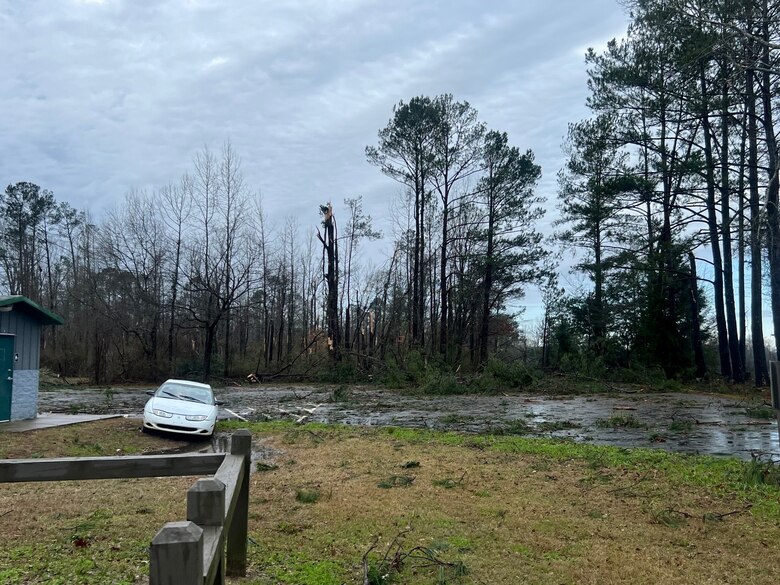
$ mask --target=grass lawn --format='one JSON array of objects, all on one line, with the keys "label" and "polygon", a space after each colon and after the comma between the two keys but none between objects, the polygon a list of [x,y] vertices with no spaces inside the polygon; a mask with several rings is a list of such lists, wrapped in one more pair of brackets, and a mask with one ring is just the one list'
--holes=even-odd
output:
[{"label": "grass lawn", "polygon": [[[256,444],[271,447],[280,456],[259,462],[251,479],[249,577],[239,583],[313,585],[361,584],[367,566],[371,583],[492,584],[543,583],[776,583],[780,575],[780,488],[765,484],[776,470],[730,460],[670,455],[660,451],[618,449],[507,436],[495,437],[394,429],[331,427],[322,425],[252,424]],[[0,583],[140,583],[145,581],[148,542],[163,523],[184,518],[185,493],[194,478],[179,478],[0,485]],[[5,457],[113,454],[118,448],[140,452],[163,449],[164,439],[142,435],[119,419],[69,427],[38,432],[0,435],[0,454]],[[75,436],[78,444],[93,444],[88,453],[72,453]],[[240,426],[222,423],[223,430]]]}]

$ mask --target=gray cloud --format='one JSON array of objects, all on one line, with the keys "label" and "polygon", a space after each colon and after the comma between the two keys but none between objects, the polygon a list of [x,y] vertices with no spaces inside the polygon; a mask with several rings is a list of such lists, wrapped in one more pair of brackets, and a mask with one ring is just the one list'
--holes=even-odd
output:
[{"label": "gray cloud", "polygon": [[362,194],[368,211],[381,221],[389,216],[390,201],[397,196],[398,186],[365,162],[364,151],[390,117],[393,104],[416,95],[449,92],[472,103],[491,127],[508,132],[515,145],[534,150],[545,174],[539,190],[553,198],[556,173],[561,164],[560,145],[568,123],[586,115],[584,49],[622,33],[626,20],[615,0],[539,2],[442,0],[436,1],[307,0],[260,2],[193,0],[142,1],[96,0],[26,1],[0,0],[0,160],[0,181],[30,180],[54,191],[57,197],[99,214],[132,188],[155,187],[174,180],[189,168],[193,154],[206,144],[215,150],[229,138],[242,157],[247,184],[262,191],[267,211],[272,217],[297,216],[301,226],[317,222],[317,203]]}]

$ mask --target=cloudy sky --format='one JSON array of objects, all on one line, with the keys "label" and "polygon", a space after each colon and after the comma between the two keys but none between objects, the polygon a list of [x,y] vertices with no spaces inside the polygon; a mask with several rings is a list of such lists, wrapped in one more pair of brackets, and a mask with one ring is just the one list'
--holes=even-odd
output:
[{"label": "cloudy sky", "polygon": [[382,226],[389,216],[390,203],[398,194],[398,186],[365,161],[364,149],[388,121],[394,104],[420,94],[453,93],[456,99],[470,101],[490,128],[508,132],[512,144],[535,152],[544,174],[539,192],[555,197],[555,174],[562,164],[560,145],[568,123],[587,116],[584,53],[588,46],[600,47],[625,31],[627,19],[617,0],[430,0],[426,1],[318,0],[251,1],[185,0],[0,0],[0,184],[31,180],[98,218],[131,188],[154,188],[175,180],[191,167],[193,154],[206,145],[217,151],[228,138],[241,156],[247,184],[262,194],[267,214],[280,221],[294,215],[301,227],[317,223],[317,203],[363,195],[366,208]]}]

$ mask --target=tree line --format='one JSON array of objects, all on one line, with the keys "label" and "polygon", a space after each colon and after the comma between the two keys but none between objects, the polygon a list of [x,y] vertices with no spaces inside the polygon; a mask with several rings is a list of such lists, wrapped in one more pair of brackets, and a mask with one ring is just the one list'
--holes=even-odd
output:
[{"label": "tree line", "polygon": [[[775,332],[780,330],[780,220],[778,216],[777,84],[779,4],[768,0],[640,0],[629,3],[631,22],[625,39],[610,42],[604,52],[587,52],[590,119],[571,125],[566,145],[568,161],[559,176],[563,230],[560,239],[587,252],[578,267],[592,283],[592,291],[572,303],[567,325],[585,337],[591,354],[612,363],[626,364],[636,359],[660,365],[670,377],[687,371],[700,378],[708,370],[706,341],[711,337],[718,357],[715,371],[736,382],[745,381],[751,369],[757,386],[768,382],[762,313],[764,289],[769,291]],[[703,305],[711,300],[715,322],[702,322]],[[747,337],[752,341],[752,369],[748,363]],[[707,265],[706,278],[696,266]],[[746,314],[751,315],[748,337]]]},{"label": "tree line", "polygon": [[500,313],[506,300],[521,294],[523,285],[539,280],[547,254],[534,221],[543,213],[533,189],[541,173],[531,154],[510,145],[506,134],[487,130],[470,105],[447,95],[398,103],[376,146],[366,148],[367,160],[400,183],[403,189],[394,209],[392,257],[386,265],[370,271],[359,260],[359,248],[380,237],[359,196],[321,205],[320,225],[302,231],[293,219],[282,227],[270,228],[260,200],[245,184],[238,155],[228,142],[218,155],[205,149],[195,156],[190,173],[154,192],[132,191],[99,221],[65,203],[57,203],[52,193],[28,182],[7,186],[1,202],[3,275],[10,294],[23,294],[64,316],[67,325],[45,335],[44,363],[64,376],[88,376],[97,382],[177,375],[204,377],[311,375],[340,368],[366,374],[389,367],[402,368],[409,351],[451,363],[464,360],[475,369],[485,362],[498,336],[509,340],[516,331],[510,317]]},{"label": "tree line", "polygon": [[[667,377],[702,377],[714,371],[733,381],[767,382],[761,291],[769,290],[775,332],[780,330],[780,234],[777,145],[778,5],[768,0],[642,0],[629,3],[631,23],[624,38],[587,55],[590,118],[571,125],[564,146],[566,165],[558,174],[558,218],[554,234],[544,237],[540,225],[546,202],[535,190],[542,173],[531,150],[519,150],[506,133],[487,128],[472,105],[447,94],[398,102],[365,159],[400,187],[391,209],[390,258],[383,266],[368,268],[359,251],[381,236],[359,197],[325,201],[302,229],[293,218],[280,226],[270,226],[260,199],[245,182],[238,154],[228,142],[218,154],[205,149],[194,157],[191,170],[175,182],[150,192],[134,191],[98,221],[30,182],[8,185],[0,201],[2,277],[10,294],[23,294],[63,315],[67,325],[45,333],[43,362],[64,376],[88,376],[96,382],[181,376],[216,377],[342,374],[368,376],[399,372],[418,362],[445,370],[479,372],[496,356],[552,368],[606,369],[661,368]],[[537,331],[523,333],[507,308],[531,285],[541,285],[546,311]],[[586,286],[564,292],[555,274],[560,255],[573,253]]]}]

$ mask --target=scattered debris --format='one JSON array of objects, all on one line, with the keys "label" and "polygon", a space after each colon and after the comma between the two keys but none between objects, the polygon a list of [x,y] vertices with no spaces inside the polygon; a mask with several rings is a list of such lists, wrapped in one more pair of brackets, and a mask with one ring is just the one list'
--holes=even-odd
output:
[{"label": "scattered debris", "polygon": [[417,546],[405,551],[401,545],[402,538],[412,530],[410,526],[396,535],[389,544],[381,560],[373,562],[369,561],[369,555],[377,547],[380,537],[376,536],[369,547],[363,555],[361,561],[363,576],[362,585],[382,585],[395,582],[395,578],[403,569],[404,564],[408,561],[417,561],[417,569],[435,568],[438,578],[437,583],[447,583],[445,573],[449,572],[456,577],[465,575],[469,572],[462,561],[452,562],[443,561],[437,557],[437,551],[432,548]]},{"label": "scattered debris", "polygon": [[460,478],[456,480],[451,478],[447,478],[439,480],[433,480],[433,485],[438,487],[442,487],[445,489],[452,489],[461,486],[464,479],[466,475],[466,471],[464,471]]},{"label": "scattered debris", "polygon": [[310,408],[301,407],[291,410],[282,409],[277,407],[277,410],[283,414],[293,417],[296,424],[301,424],[309,418],[316,410],[322,406],[322,404],[312,405]]},{"label": "scattered debris", "polygon": [[225,408],[222,409],[244,422],[249,422],[246,418],[229,409]]},{"label": "scattered debris", "polygon": [[682,519],[700,519],[704,524],[708,521],[713,522],[718,522],[729,516],[743,513],[749,511],[753,505],[749,504],[742,508],[722,513],[715,513],[707,512],[700,514],[694,514],[681,510],[677,510],[672,508],[668,508],[654,514],[654,516],[657,522],[673,527],[682,523]]},{"label": "scattered debris", "polygon": [[415,479],[415,476],[399,475],[393,475],[379,482],[377,486],[383,489],[388,489],[396,487],[407,487],[411,486]]}]

